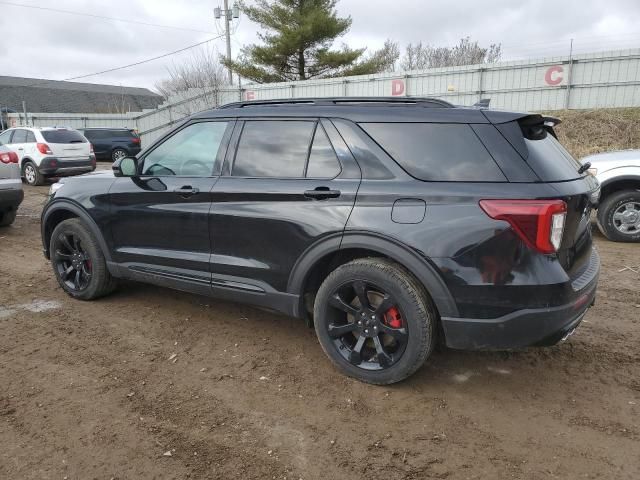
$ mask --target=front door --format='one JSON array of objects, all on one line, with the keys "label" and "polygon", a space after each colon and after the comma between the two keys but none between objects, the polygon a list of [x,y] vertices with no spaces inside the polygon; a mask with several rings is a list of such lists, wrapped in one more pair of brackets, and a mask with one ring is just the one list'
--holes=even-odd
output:
[{"label": "front door", "polygon": [[167,285],[180,288],[179,282],[199,284],[208,289],[210,282],[209,264],[211,252],[211,245],[209,233],[209,212],[211,204],[211,190],[217,180],[233,125],[233,121],[202,121],[188,124],[154,147],[140,158],[140,176],[117,178],[110,191],[111,219],[111,239],[113,243],[114,261],[119,263],[125,275],[135,279],[145,275],[147,281],[165,279]]},{"label": "front door", "polygon": [[313,119],[269,120],[256,119],[238,122],[231,143],[236,147],[227,154],[223,175],[213,189],[213,202],[210,227],[213,246],[213,254],[211,266],[213,287],[235,288],[257,292],[285,292],[292,268],[304,251],[317,241],[333,235],[341,235],[353,206],[360,181],[360,171],[331,122]]}]

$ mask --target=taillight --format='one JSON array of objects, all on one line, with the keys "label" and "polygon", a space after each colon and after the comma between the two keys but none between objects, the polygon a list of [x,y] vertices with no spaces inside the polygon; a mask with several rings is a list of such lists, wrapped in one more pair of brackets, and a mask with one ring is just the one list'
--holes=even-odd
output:
[{"label": "taillight", "polygon": [[495,200],[481,200],[479,204],[483,211],[492,218],[507,221],[513,229],[529,246],[542,253],[547,254],[556,252],[561,244],[565,223],[567,208],[566,203],[561,200],[511,200],[497,199]]},{"label": "taillight", "polygon": [[4,152],[0,153],[0,162],[1,162],[5,164],[14,163],[18,163],[18,157],[16,153],[12,151],[8,151],[10,152]]},{"label": "taillight", "polygon": [[47,144],[39,143],[37,143],[37,148],[40,153],[45,154],[52,154],[52,152]]},{"label": "taillight", "polygon": [[94,154],[94,148],[92,144],[89,144],[90,148],[90,154]]},{"label": "taillight", "polygon": [[140,144],[140,138],[138,137],[132,137],[131,140],[132,143],[136,144]]}]

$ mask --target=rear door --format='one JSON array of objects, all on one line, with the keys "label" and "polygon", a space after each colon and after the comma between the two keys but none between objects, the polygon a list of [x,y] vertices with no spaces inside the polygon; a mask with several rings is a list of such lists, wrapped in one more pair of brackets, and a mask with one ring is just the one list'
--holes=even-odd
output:
[{"label": "rear door", "polygon": [[360,181],[360,171],[331,122],[314,119],[269,120],[259,119],[248,119],[237,124],[221,178],[213,190],[210,228],[213,247],[211,267],[213,286],[234,288],[256,292],[273,291],[285,292],[291,270],[304,251],[316,242],[333,235],[341,235],[353,206]]},{"label": "rear door", "polygon": [[191,290],[199,286],[207,293],[210,287],[209,265],[211,253],[211,245],[209,233],[209,212],[211,205],[211,189],[217,180],[233,125],[233,121],[201,121],[186,125],[147,152],[140,160],[142,164],[140,176],[117,178],[110,191],[111,217],[111,234],[115,261],[121,264],[130,276],[143,275],[147,281],[160,278],[168,285],[179,288],[181,284],[188,283]]},{"label": "rear door", "polygon": [[48,130],[40,130],[44,140],[49,147],[53,156],[63,161],[86,160],[89,158],[91,145],[88,141],[79,131],[71,129],[46,129]]}]

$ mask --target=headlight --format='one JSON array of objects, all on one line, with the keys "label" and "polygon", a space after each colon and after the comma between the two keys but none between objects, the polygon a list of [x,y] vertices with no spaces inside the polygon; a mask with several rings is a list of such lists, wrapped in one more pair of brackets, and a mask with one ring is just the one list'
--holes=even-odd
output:
[{"label": "headlight", "polygon": [[64,185],[65,184],[60,181],[58,181],[58,182],[51,185],[49,192],[49,196],[52,197],[54,196],[56,192],[60,190]]},{"label": "headlight", "polygon": [[597,168],[589,168],[587,171],[593,176],[595,177],[596,176],[598,171]]}]

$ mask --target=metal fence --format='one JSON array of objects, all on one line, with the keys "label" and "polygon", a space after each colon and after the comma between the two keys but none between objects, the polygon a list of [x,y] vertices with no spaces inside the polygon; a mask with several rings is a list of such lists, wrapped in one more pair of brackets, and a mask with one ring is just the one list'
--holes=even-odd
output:
[{"label": "metal fence", "polygon": [[497,63],[349,77],[270,84],[250,85],[242,89],[232,88],[209,91],[191,89],[169,99],[156,109],[124,115],[114,114],[27,114],[26,121],[23,114],[7,114],[8,125],[29,124],[41,126],[64,125],[78,128],[95,126],[104,127],[113,126],[135,128],[139,131],[144,145],[148,145],[185,117],[199,111],[239,100],[336,96],[428,96],[441,98],[460,105],[470,105],[483,98],[491,98],[491,107],[516,110],[541,111],[565,109],[584,109],[640,106],[640,49],[625,50]]}]

